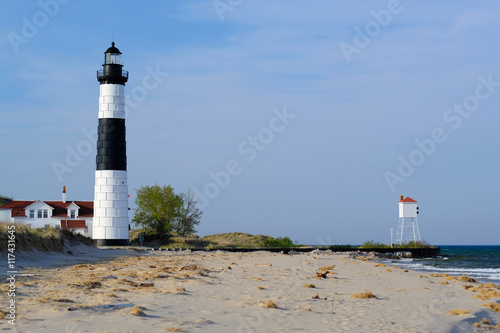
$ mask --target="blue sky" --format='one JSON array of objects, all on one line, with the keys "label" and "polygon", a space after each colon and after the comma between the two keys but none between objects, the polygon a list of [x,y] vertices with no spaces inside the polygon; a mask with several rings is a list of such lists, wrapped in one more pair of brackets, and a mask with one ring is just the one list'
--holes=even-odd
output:
[{"label": "blue sky", "polygon": [[500,27],[500,3],[493,1],[457,1],[436,4],[432,1],[265,1],[261,0],[179,1],[94,1],[45,0],[39,1],[3,1],[0,23],[0,139],[3,144],[0,167],[0,194],[27,200],[53,200],[59,198],[63,184],[68,188],[68,200],[93,200],[99,83],[95,77],[113,37],[131,76],[126,86],[129,189],[132,204],[136,189],[144,185],[171,184],[178,193],[191,188],[202,196],[204,215],[198,229],[200,235],[234,231],[283,236],[308,244],[359,244],[366,240],[390,242],[390,228],[397,228],[399,194],[419,200],[419,222],[422,238],[433,244],[498,244],[500,225],[497,210],[500,161],[498,132],[500,101],[500,44],[495,40]]}]

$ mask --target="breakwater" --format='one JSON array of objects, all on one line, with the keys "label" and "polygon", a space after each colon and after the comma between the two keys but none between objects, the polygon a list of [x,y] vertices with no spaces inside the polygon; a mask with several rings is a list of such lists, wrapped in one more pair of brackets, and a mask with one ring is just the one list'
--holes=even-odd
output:
[{"label": "breakwater", "polygon": [[[231,247],[209,249],[199,248],[201,249],[191,248],[190,251],[216,251],[239,252],[254,252],[259,251],[278,252],[278,253],[282,252],[286,254],[290,253],[319,251],[318,253],[326,251],[337,252],[371,252],[387,254],[390,253],[398,253],[402,254],[411,253],[411,257],[416,258],[435,257],[440,256],[440,247],[424,248],[370,248],[348,247],[341,247],[337,248],[333,247],[321,247],[306,246],[302,247],[284,248],[262,247],[251,247],[247,248]],[[152,248],[148,250],[161,251],[183,251],[187,249],[184,249]]]}]

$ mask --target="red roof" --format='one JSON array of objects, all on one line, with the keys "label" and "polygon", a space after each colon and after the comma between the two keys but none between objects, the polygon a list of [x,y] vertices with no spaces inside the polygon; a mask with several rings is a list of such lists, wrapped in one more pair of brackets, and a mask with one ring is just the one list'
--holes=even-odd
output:
[{"label": "red roof", "polygon": [[399,202],[410,203],[416,203],[417,201],[409,197],[408,197],[404,199],[399,201]]},{"label": "red roof", "polygon": [[[60,217],[67,216],[67,210],[68,206],[74,202],[68,202],[64,203],[61,201],[45,201],[43,202],[54,208],[52,217]],[[75,204],[80,207],[78,217],[93,217],[93,201],[74,201]]]},{"label": "red roof", "polygon": [[[17,216],[25,216],[25,212],[24,209],[31,204],[35,203],[35,201],[20,201],[14,200],[0,207],[0,209],[12,209],[12,217]],[[52,216],[55,217],[62,217],[67,216],[67,207],[73,203],[68,201],[65,204],[61,201],[42,201],[50,206],[54,208]],[[78,217],[93,217],[93,201],[74,201],[75,204],[80,207]]]},{"label": "red roof", "polygon": [[93,217],[94,203],[93,201],[75,201],[74,203],[80,207],[78,217]]},{"label": "red roof", "polygon": [[7,203],[2,206],[0,206],[0,209],[12,209],[11,217],[18,216],[25,216],[24,208],[35,202],[36,201],[18,201],[14,200]]},{"label": "red roof", "polygon": [[86,227],[85,220],[61,220],[61,228],[84,228]]}]

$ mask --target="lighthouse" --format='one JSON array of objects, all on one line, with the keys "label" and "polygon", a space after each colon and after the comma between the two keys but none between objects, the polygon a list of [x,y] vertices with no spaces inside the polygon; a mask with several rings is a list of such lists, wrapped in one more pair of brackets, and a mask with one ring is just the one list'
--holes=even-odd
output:
[{"label": "lighthouse", "polygon": [[123,70],[123,65],[120,52],[113,42],[106,51],[102,70],[97,70],[97,79],[100,84],[100,90],[98,120],[98,135],[95,180],[93,231],[93,238],[96,245],[102,246],[129,245],[128,189],[127,180],[126,136],[125,119],[125,103],[124,88],[128,78],[128,71]]},{"label": "lighthouse", "polygon": [[398,203],[399,207],[399,220],[397,232],[396,237],[396,243],[400,245],[404,243],[411,242],[419,242],[421,241],[419,229],[418,227],[417,216],[419,213],[419,207],[417,207],[417,201],[409,197],[404,198],[402,194]]}]

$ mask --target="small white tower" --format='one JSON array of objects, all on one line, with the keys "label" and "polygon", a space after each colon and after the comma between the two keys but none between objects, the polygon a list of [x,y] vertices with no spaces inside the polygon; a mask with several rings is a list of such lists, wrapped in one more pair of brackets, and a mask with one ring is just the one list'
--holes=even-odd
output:
[{"label": "small white tower", "polygon": [[396,236],[395,242],[400,245],[411,241],[416,242],[421,242],[420,234],[418,226],[417,217],[418,213],[417,201],[409,197],[404,198],[401,194],[399,204],[399,221]]}]

